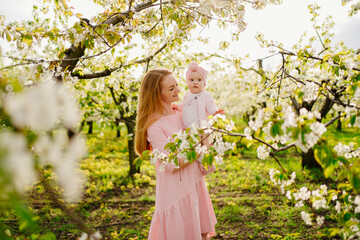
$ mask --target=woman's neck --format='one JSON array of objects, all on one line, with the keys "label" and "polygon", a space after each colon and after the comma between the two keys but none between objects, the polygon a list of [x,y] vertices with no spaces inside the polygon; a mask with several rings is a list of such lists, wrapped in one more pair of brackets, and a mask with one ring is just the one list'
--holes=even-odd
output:
[{"label": "woman's neck", "polygon": [[163,115],[169,115],[174,114],[175,110],[173,108],[171,103],[169,104],[163,104]]}]

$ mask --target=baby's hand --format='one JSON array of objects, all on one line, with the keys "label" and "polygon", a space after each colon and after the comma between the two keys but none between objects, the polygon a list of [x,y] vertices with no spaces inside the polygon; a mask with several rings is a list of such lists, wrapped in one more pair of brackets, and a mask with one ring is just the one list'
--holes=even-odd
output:
[{"label": "baby's hand", "polygon": [[176,110],[181,111],[183,110],[183,103],[181,102],[179,103],[172,103],[172,108]]},{"label": "baby's hand", "polygon": [[220,109],[213,114],[214,115],[219,114],[223,114],[221,115],[225,114],[223,109]]},{"label": "baby's hand", "polygon": [[172,104],[172,108],[176,110],[179,110],[178,105],[179,104],[173,103]]}]

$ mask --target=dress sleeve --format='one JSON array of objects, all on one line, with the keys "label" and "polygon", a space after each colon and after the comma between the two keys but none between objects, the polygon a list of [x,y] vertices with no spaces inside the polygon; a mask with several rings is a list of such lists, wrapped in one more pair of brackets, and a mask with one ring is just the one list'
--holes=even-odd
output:
[{"label": "dress sleeve", "polygon": [[[155,123],[156,124],[151,125],[147,130],[147,139],[148,141],[151,145],[153,149],[157,149],[161,152],[166,153],[164,154],[168,155],[168,153],[164,148],[167,143],[169,143],[169,139],[167,138],[165,133],[162,128]],[[175,163],[166,163],[165,167],[165,171],[172,173],[175,167]],[[159,163],[160,162],[155,163],[158,165]]]},{"label": "dress sleeve", "polygon": [[209,93],[206,92],[205,98],[206,96],[205,104],[206,112],[210,114],[211,115],[212,115],[218,110],[216,106],[215,102]]}]

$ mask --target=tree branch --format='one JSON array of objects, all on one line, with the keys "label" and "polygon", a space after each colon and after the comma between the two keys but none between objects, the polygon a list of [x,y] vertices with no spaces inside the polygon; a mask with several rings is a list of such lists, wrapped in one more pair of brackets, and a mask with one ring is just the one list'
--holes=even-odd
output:
[{"label": "tree branch", "polygon": [[330,121],[325,124],[326,128],[327,127],[333,123],[341,117],[340,113],[339,115],[338,115],[330,120]]},{"label": "tree branch", "polygon": [[153,54],[145,58],[137,60],[125,65],[121,64],[121,65],[117,67],[104,70],[105,71],[89,74],[80,75],[76,73],[72,73],[72,76],[76,76],[80,79],[90,79],[102,77],[110,76],[112,72],[116,71],[124,67],[127,67],[135,64],[139,64],[144,63],[150,61],[158,54],[164,49],[165,49],[169,42],[167,42],[162,46]]},{"label": "tree branch", "polygon": [[[60,64],[61,70],[67,70],[71,72],[73,71],[79,60],[78,59],[84,55],[86,47],[84,46],[85,45],[81,46],[83,44],[79,44],[76,48],[73,44],[66,52],[66,56]],[[112,25],[116,25],[122,22],[123,22],[130,17],[130,12],[132,12],[132,9],[130,9],[126,11],[115,15],[103,22],[102,24]],[[133,12],[139,12],[145,9],[155,6],[154,4],[157,0],[149,0],[145,2],[143,2],[135,6]],[[77,60],[68,60],[70,59],[75,59]],[[94,26],[95,28],[100,25],[96,25],[98,26]],[[61,81],[60,77],[58,80]]]}]

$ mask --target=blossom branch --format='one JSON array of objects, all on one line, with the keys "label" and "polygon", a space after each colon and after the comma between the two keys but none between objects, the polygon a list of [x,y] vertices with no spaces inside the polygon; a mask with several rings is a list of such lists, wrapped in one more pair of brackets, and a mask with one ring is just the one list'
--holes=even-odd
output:
[{"label": "blossom branch", "polygon": [[[324,62],[322,61],[327,61],[329,60],[324,60],[324,59],[319,57],[315,57],[309,54],[308,55],[304,55],[304,57],[315,60],[321,61]],[[286,52],[282,51],[278,53],[291,56],[297,56],[296,54],[289,51]],[[353,67],[352,70],[356,71],[360,71],[360,69],[358,68]],[[334,64],[339,65],[338,63],[334,62]]]},{"label": "blossom branch", "polygon": [[[286,171],[278,159],[276,158],[275,153],[286,150],[296,145],[293,143],[279,149],[276,148],[261,139],[257,138],[252,135],[252,138],[261,143],[267,146],[273,150],[274,151],[269,154],[273,157],[283,170],[286,174]],[[229,136],[233,136],[246,137],[246,135],[237,133],[232,133],[222,129],[212,128],[210,128],[214,131],[217,131],[225,134]]]},{"label": "blossom branch", "polygon": [[[48,63],[54,63],[61,62],[64,60],[62,59],[55,59],[51,60],[39,59],[21,58],[10,56],[2,55],[4,56],[0,56],[1,57],[12,59],[15,60],[26,61],[29,63],[20,63],[15,65],[7,66],[3,68],[0,69],[0,71],[18,66],[31,64]],[[125,33],[123,37],[121,37],[114,45],[110,45],[106,44],[110,47],[96,54],[89,56],[75,58],[67,59],[67,61],[72,61],[85,60],[97,57],[102,55],[109,51],[120,43],[129,33]]]},{"label": "blossom branch", "polygon": [[270,152],[270,156],[272,156],[280,166],[285,173],[287,173],[287,172],[278,159],[273,152]]},{"label": "blossom branch", "polygon": [[90,236],[94,234],[95,232],[94,230],[90,228],[85,224],[85,220],[78,215],[74,210],[74,209],[66,205],[59,194],[55,192],[50,183],[45,179],[44,174],[40,169],[36,169],[41,183],[51,199],[56,206],[64,212],[77,227],[77,228],[86,233]]}]

